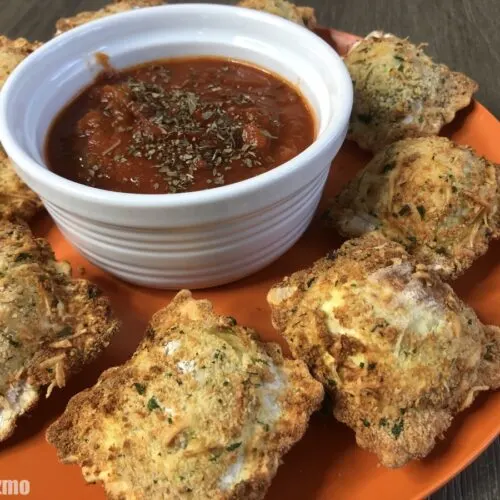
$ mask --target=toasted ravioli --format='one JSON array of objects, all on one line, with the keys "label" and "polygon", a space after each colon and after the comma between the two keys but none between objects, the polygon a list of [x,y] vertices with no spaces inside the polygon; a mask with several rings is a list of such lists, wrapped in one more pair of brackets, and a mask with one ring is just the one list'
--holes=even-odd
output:
[{"label": "toasted ravioli", "polygon": [[284,360],[279,345],[260,343],[252,330],[237,326],[233,318],[214,315],[210,301],[194,300],[189,291],[181,291],[169,305],[154,316],[144,340],[132,358],[123,365],[106,371],[94,387],[77,395],[70,401],[64,414],[47,432],[48,441],[55,445],[62,461],[81,465],[85,479],[90,482],[103,482],[109,498],[160,499],[257,499],[262,498],[278,468],[281,458],[304,433],[311,413],[319,406],[323,396],[323,387],[312,378],[303,362]]},{"label": "toasted ravioli", "polygon": [[469,268],[474,260],[485,253],[491,240],[500,236],[500,166],[479,157],[470,148],[458,145],[443,137],[429,137],[399,141],[381,151],[343,190],[335,199],[326,216],[327,224],[336,228],[345,237],[355,237],[377,228],[387,237],[405,245],[408,251],[420,261],[428,265],[446,279],[455,278]]},{"label": "toasted ravioli", "polygon": [[0,145],[0,219],[4,219],[19,218],[24,220],[28,220],[36,214],[43,206],[41,201],[37,195],[22,182],[13,169],[5,152]]},{"label": "toasted ravioli", "polygon": [[406,138],[437,135],[443,126],[453,120],[457,111],[468,106],[479,85],[464,74],[450,71],[447,66],[434,63],[430,57],[426,55],[421,46],[416,46],[405,39],[377,31],[370,34],[352,47],[345,58],[345,62],[351,75],[354,87],[354,103],[348,136],[363,148],[374,152],[395,141]]},{"label": "toasted ravioli", "polygon": [[425,457],[450,425],[454,416],[473,402],[478,392],[499,387],[500,358],[499,354],[500,328],[482,326],[473,310],[462,302],[448,285],[422,264],[417,264],[402,246],[375,232],[347,242],[336,252],[319,261],[311,268],[294,274],[272,288],[268,295],[274,325],[289,343],[294,355],[307,363],[315,377],[323,383],[333,398],[333,411],[336,418],[354,429],[358,445],[377,454],[382,464],[388,467],[401,467],[410,460]]},{"label": "toasted ravioli", "polygon": [[41,46],[41,42],[30,42],[23,38],[12,40],[4,36],[0,36],[0,90],[3,85],[10,74],[16,67],[21,62],[36,49]]},{"label": "toasted ravioli", "polygon": [[108,344],[117,327],[117,322],[112,318],[109,302],[95,286],[84,280],[73,280],[70,276],[70,266],[66,263],[56,261],[48,243],[40,239],[35,239],[25,224],[3,221],[0,226],[0,441],[6,438],[13,432],[17,419],[36,403],[44,386],[48,386],[48,396],[54,386],[63,387],[67,379],[96,357]]},{"label": "toasted ravioli", "polygon": [[313,29],[316,25],[315,11],[312,7],[298,6],[285,0],[243,0],[237,4],[238,6],[267,12],[284,18],[301,25],[308,27],[309,29]]},{"label": "toasted ravioli", "polygon": [[72,17],[59,19],[56,24],[56,36],[91,21],[105,17],[114,14],[131,10],[137,8],[149,7],[166,4],[166,1],[160,0],[113,0],[110,4],[96,11],[84,11]]},{"label": "toasted ravioli", "polygon": [[[37,211],[41,209],[42,204],[37,195],[24,184],[14,171],[6,154],[0,145],[0,218],[10,218],[14,217],[27,220],[33,216]],[[0,89],[2,88],[6,80],[10,74],[21,61],[42,44],[36,42],[32,43],[22,38],[11,40],[4,36],[0,36]]]}]

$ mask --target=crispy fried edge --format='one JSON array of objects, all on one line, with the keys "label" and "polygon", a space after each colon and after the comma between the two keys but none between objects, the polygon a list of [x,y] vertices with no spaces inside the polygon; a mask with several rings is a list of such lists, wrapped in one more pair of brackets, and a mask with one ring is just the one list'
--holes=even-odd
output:
[{"label": "crispy fried edge", "polygon": [[[166,0],[112,0],[112,2],[95,11],[83,11],[78,13],[73,16],[65,18],[60,18],[56,23],[56,30],[54,36],[57,36],[74,28],[94,20],[97,13],[99,17],[104,17],[107,13],[107,9],[114,5],[121,4],[129,4],[129,8],[124,9],[123,13],[134,8],[140,8],[167,4]],[[102,16],[99,14],[105,14]]]},{"label": "crispy fried edge", "polygon": [[[93,314],[98,311],[103,315],[103,322],[93,329],[100,330],[102,326],[109,325],[93,344],[86,357],[80,356],[71,356],[64,359],[69,359],[69,363],[65,365],[66,380],[71,376],[77,374],[86,365],[93,361],[108,346],[111,339],[120,327],[120,323],[112,316],[110,300],[101,294],[99,288],[86,280],[74,280],[68,275],[68,287],[74,290],[68,290],[68,297],[74,298],[79,296],[85,296]],[[47,397],[49,397],[52,385],[57,385],[54,380],[50,385],[46,380],[36,384],[30,379],[32,375],[28,374],[25,381],[35,391],[36,395],[14,418],[10,420],[9,425],[0,428],[0,442],[11,436],[16,428],[18,419],[34,407],[40,399],[40,393],[43,386],[48,385]],[[50,246],[45,239],[35,239],[26,223],[22,222],[15,222],[2,221],[3,227],[10,226],[15,230],[22,232],[25,237],[33,240],[34,245],[40,246],[40,265],[44,266],[48,265],[42,258],[47,257],[57,262]],[[32,359],[43,351],[36,352]],[[62,349],[57,349],[59,355]]]},{"label": "crispy fried edge", "polygon": [[[229,319],[215,314],[211,302],[205,299],[195,300],[189,290],[181,290],[168,305],[153,315],[145,337],[132,357],[122,365],[108,369],[102,373],[94,387],[86,389],[72,397],[68,404],[64,413],[46,430],[46,440],[56,448],[58,456],[63,463],[72,464],[79,462],[79,457],[70,453],[78,446],[73,439],[72,432],[79,413],[79,409],[83,404],[92,401],[93,391],[102,381],[114,376],[115,372],[126,366],[133,359],[137,352],[148,347],[149,337],[153,335],[155,328],[166,328],[176,325],[179,319],[202,322],[208,325]],[[282,356],[281,350],[277,344],[272,343],[260,342],[257,335],[253,330],[238,326],[233,326],[245,335],[250,335],[266,353],[274,359],[279,358],[282,362],[300,366],[306,372],[311,391],[310,405],[306,408],[309,416],[319,408],[324,395],[323,386],[310,375],[306,365],[300,360],[288,360]],[[277,470],[268,475],[258,474],[250,480],[244,480],[239,482],[231,496],[231,500],[259,500],[264,496]],[[295,443],[301,439],[307,429],[309,418],[306,418],[302,425],[296,424],[291,433],[282,437],[278,452],[280,460]],[[121,496],[112,496],[108,490],[106,481],[101,481],[110,498],[121,498]],[[188,306],[182,311],[180,309],[184,306]]]},{"label": "crispy fried edge", "polygon": [[[0,193],[0,217],[9,219],[18,217],[25,220],[32,218],[43,206],[42,202],[38,197],[17,175],[10,164],[8,157],[0,145],[0,162],[5,163],[5,170],[12,170],[12,189],[8,192],[16,192],[22,194],[25,199],[18,208],[8,202],[11,197],[8,193]],[[10,39],[6,36],[0,35],[0,51],[18,53],[26,57],[43,44],[40,42],[30,42],[24,38]],[[4,82],[0,81],[0,89]]]},{"label": "crispy fried edge", "polygon": [[35,41],[31,42],[24,38],[10,39],[4,35],[0,35],[0,50],[8,51],[12,51],[19,52],[26,56],[27,56],[42,45],[42,42]]},{"label": "crispy fried edge", "polygon": [[[315,14],[315,10],[313,7],[305,6],[299,6],[287,0],[279,0],[285,3],[290,4],[290,8],[294,10],[301,19],[304,26],[311,30],[315,28],[317,24],[317,20]],[[266,4],[268,0],[242,0],[236,4],[237,6],[266,12],[276,15],[272,9],[268,9]],[[288,18],[287,19],[293,22],[294,21]]]},{"label": "crispy fried edge", "polygon": [[[43,203],[36,193],[27,186],[15,172],[3,148],[0,145],[0,162],[4,164],[3,168],[0,168],[0,172],[5,169],[5,185],[9,188],[7,192],[0,192],[0,218],[11,219],[19,218],[23,220],[29,220],[43,208]],[[15,203],[15,200],[23,199],[20,203]],[[12,193],[15,193],[14,198],[14,202],[12,202]]]}]

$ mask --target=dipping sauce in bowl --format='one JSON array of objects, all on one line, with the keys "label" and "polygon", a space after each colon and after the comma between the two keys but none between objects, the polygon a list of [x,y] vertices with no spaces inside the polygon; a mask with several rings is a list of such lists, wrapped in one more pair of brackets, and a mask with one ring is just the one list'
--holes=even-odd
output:
[{"label": "dipping sauce in bowl", "polygon": [[107,69],[57,116],[49,132],[46,147],[46,156],[49,168],[57,174],[81,184],[106,190],[129,193],[160,194],[202,190],[238,182],[261,174],[290,160],[313,143],[315,136],[315,122],[308,104],[298,90],[280,77],[254,66],[232,60],[210,57],[200,57],[157,61],[120,71]]}]

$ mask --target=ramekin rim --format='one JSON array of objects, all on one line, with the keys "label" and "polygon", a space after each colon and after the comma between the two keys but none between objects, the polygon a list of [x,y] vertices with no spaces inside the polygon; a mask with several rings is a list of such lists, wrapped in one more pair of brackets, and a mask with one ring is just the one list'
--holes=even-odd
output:
[{"label": "ramekin rim", "polygon": [[[214,4],[175,4],[171,5],[155,6],[116,14],[92,21],[60,35],[50,40],[20,63],[8,78],[0,94],[0,136],[5,150],[19,168],[40,183],[58,190],[67,195],[76,197],[87,202],[97,202],[105,206],[166,208],[218,202],[257,192],[264,187],[286,179],[289,175],[314,161],[343,134],[351,112],[353,96],[351,80],[340,56],[323,40],[308,29],[280,17],[260,11],[233,6]],[[269,171],[239,182],[210,189],[183,193],[145,194],[116,192],[88,186],[67,179],[51,171],[42,163],[37,162],[17,141],[8,124],[6,108],[10,90],[16,85],[16,78],[24,72],[34,61],[59,43],[65,43],[99,24],[112,26],[124,18],[133,16],[140,23],[140,18],[146,16],[154,9],[169,9],[174,15],[176,11],[191,11],[199,13],[199,9],[214,11],[220,10],[256,20],[265,19],[275,25],[294,30],[300,30],[300,34],[319,46],[327,49],[331,55],[330,62],[334,61],[336,69],[340,70],[334,77],[339,87],[342,98],[334,102],[337,107],[337,119],[330,122],[309,147],[290,160]]]}]

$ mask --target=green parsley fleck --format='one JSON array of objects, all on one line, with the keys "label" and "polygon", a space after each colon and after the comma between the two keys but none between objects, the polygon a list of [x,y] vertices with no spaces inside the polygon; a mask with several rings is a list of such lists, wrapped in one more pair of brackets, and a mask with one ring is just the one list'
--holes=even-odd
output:
[{"label": "green parsley fleck", "polygon": [[362,419],[362,420],[364,427],[370,427],[370,422],[368,420],[364,419]]},{"label": "green parsley fleck", "polygon": [[156,397],[151,397],[148,402],[147,405],[148,410],[151,411],[158,409],[160,409],[160,406],[155,398]]},{"label": "green parsley fleck", "polygon": [[421,205],[418,205],[417,208],[417,210],[420,215],[421,219],[424,219],[426,211],[425,207]]},{"label": "green parsley fleck", "polygon": [[395,165],[396,165],[395,162],[391,162],[386,164],[385,164],[382,170],[382,173],[387,173],[394,169]]},{"label": "green parsley fleck", "polygon": [[328,385],[332,387],[336,387],[337,385],[336,381],[332,379],[328,379],[327,381]]},{"label": "green parsley fleck", "polygon": [[263,364],[267,366],[269,366],[269,362],[267,360],[258,358],[252,358],[252,361],[255,363],[259,363]]},{"label": "green parsley fleck", "polygon": [[393,426],[391,430],[391,432],[395,439],[398,439],[400,435],[403,431],[404,427],[404,423],[403,419],[398,420]]},{"label": "green parsley fleck", "polygon": [[360,368],[364,368],[365,364],[364,362],[360,362],[359,365]]},{"label": "green parsley fleck", "polygon": [[28,260],[32,257],[30,253],[22,252],[16,256],[15,260],[16,264],[18,262],[23,262]]},{"label": "green parsley fleck", "polygon": [[491,345],[487,345],[486,347],[486,351],[484,355],[484,359],[487,361],[491,362],[494,360],[493,353],[493,346]]},{"label": "green parsley fleck", "polygon": [[241,446],[242,442],[236,442],[226,447],[226,451],[231,452],[235,450]]},{"label": "green parsley fleck", "polygon": [[143,384],[139,383],[134,383],[134,386],[137,392],[141,395],[145,394],[146,388],[147,387]]},{"label": "green parsley fleck", "polygon": [[382,418],[381,418],[379,422],[379,426],[384,427],[388,424],[386,423],[388,423],[386,418],[384,417]]}]

